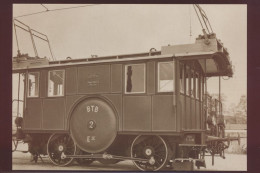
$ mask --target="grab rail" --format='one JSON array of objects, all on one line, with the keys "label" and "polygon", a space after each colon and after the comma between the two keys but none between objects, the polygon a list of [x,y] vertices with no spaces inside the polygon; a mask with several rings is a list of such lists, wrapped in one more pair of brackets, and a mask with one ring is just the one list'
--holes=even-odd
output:
[{"label": "grab rail", "polygon": [[[14,102],[18,102],[19,105],[19,102],[25,102],[23,100],[15,99],[12,100],[12,106]],[[19,109],[17,112],[17,116],[15,117],[20,117],[18,116],[22,114],[19,113]]]}]

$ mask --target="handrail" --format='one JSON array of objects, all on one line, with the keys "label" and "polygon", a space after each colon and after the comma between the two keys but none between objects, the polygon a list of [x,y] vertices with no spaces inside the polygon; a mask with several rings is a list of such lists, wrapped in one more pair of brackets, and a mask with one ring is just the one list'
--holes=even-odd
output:
[{"label": "handrail", "polygon": [[221,101],[215,98],[214,98],[208,94],[204,94],[205,102],[205,106],[207,110],[207,111],[211,112],[213,109],[214,108],[216,112],[218,112],[216,116],[222,115],[222,110],[223,112],[222,107],[223,109],[222,103]]},{"label": "handrail", "polygon": [[[12,105],[14,102],[18,102],[19,105],[19,102],[25,102],[23,100],[15,99],[12,100]],[[19,113],[19,110],[17,110],[17,116],[15,117],[19,117],[19,114],[21,116],[23,114]]]},{"label": "handrail", "polygon": [[14,99],[13,98],[12,103],[15,101],[24,102],[23,100]]}]

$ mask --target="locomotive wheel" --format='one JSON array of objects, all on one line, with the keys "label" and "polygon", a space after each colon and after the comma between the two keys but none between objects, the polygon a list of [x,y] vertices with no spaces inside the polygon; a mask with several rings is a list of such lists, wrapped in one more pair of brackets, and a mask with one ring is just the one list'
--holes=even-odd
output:
[{"label": "locomotive wheel", "polygon": [[64,160],[61,156],[63,152],[66,155],[74,155],[76,151],[76,146],[74,142],[71,137],[67,134],[54,134],[50,136],[50,137],[47,144],[47,153],[52,163],[58,166],[65,166],[70,164],[73,160],[73,158],[64,158]]},{"label": "locomotive wheel", "polygon": [[[75,159],[78,164],[83,165],[90,165],[94,160],[95,159],[82,158],[79,158]],[[87,154],[87,153],[83,151],[79,148],[77,147],[76,155],[77,154],[78,155]]]},{"label": "locomotive wheel", "polygon": [[165,167],[168,162],[169,154],[169,149],[167,144],[164,139],[159,136],[137,136],[134,140],[131,146],[131,157],[138,158],[149,159],[149,161],[147,162],[137,161],[133,161],[133,162],[137,168],[143,171],[156,171],[161,169]]}]

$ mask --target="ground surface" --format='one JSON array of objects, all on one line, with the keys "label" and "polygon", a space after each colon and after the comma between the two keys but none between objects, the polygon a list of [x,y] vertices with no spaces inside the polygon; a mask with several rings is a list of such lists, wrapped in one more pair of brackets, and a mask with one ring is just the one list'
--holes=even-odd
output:
[{"label": "ground surface", "polygon": [[[90,171],[95,170],[103,171],[107,170],[107,171],[111,170],[116,171],[138,171],[138,169],[133,165],[132,161],[123,161],[113,165],[104,165],[98,162],[93,162],[91,165],[87,166],[82,165],[78,165],[77,162],[73,162],[72,165],[65,167],[61,167],[55,166],[51,163],[47,157],[43,157],[43,162],[40,160],[36,163],[30,161],[30,153],[13,152],[13,160],[12,158],[13,166],[13,170],[88,170]],[[206,164],[207,168],[202,168],[199,170],[204,171],[215,170],[222,171],[220,170],[235,171],[246,171],[247,169],[247,157],[246,155],[238,154],[226,154],[226,159],[223,159],[219,157],[215,157],[215,164],[213,167],[211,164],[211,157],[207,156],[206,159]],[[18,149],[22,150],[26,150],[27,146],[22,144],[20,145],[19,143]]]}]

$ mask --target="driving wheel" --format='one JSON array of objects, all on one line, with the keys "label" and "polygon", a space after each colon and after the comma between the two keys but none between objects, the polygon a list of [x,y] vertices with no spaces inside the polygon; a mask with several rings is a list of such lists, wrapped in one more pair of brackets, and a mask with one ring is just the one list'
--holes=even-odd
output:
[{"label": "driving wheel", "polygon": [[137,168],[143,171],[157,171],[164,168],[168,162],[169,154],[169,150],[168,146],[166,142],[162,137],[158,136],[148,136],[143,135],[145,136],[137,136],[134,140],[131,146],[131,157],[144,159],[148,159],[148,161],[133,161],[133,162]]},{"label": "driving wheel", "polygon": [[69,155],[74,155],[76,151],[76,146],[74,142],[70,136],[68,135],[70,134],[54,134],[50,136],[50,137],[47,144],[47,153],[52,163],[59,166],[65,166],[70,164],[73,160],[73,158],[64,158],[63,159],[62,154]]}]

